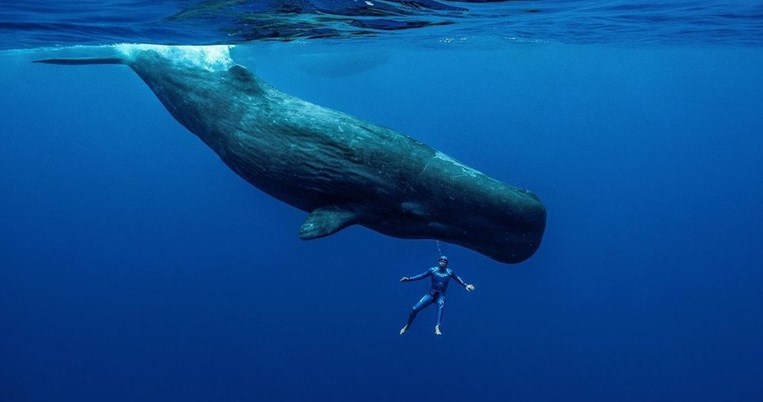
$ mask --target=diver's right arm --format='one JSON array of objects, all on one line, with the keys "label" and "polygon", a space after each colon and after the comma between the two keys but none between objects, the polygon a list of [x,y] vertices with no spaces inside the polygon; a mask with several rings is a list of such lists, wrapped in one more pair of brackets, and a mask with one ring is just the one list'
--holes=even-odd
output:
[{"label": "diver's right arm", "polygon": [[426,271],[420,274],[410,277],[402,277],[399,282],[403,282],[414,281],[419,280],[429,276],[432,272],[432,268],[431,268]]}]

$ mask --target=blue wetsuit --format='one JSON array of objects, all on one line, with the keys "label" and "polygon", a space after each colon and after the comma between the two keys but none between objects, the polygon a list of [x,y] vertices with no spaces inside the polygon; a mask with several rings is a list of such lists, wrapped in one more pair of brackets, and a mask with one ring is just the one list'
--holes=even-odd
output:
[{"label": "blue wetsuit", "polygon": [[445,299],[445,293],[450,279],[452,278],[465,288],[467,284],[449,268],[432,267],[423,273],[408,278],[408,281],[414,281],[423,279],[427,277],[431,277],[431,287],[428,293],[422,297],[420,301],[413,307],[409,315],[407,326],[409,329],[419,311],[435,302],[438,304],[437,322],[438,327],[441,323]]}]

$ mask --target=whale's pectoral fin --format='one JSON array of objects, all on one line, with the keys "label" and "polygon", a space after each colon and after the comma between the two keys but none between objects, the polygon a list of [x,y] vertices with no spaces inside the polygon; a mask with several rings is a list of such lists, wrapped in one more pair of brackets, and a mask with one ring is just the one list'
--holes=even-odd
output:
[{"label": "whale's pectoral fin", "polygon": [[307,218],[300,228],[299,237],[304,240],[308,240],[327,236],[337,232],[342,229],[355,223],[357,219],[357,214],[346,209],[330,208],[320,208],[313,211]]}]

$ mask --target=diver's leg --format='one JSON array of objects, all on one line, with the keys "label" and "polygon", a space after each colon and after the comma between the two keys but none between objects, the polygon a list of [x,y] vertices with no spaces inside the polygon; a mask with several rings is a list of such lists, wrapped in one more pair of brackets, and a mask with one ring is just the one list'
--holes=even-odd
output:
[{"label": "diver's leg", "polygon": [[427,293],[426,295],[422,297],[420,301],[415,305],[413,307],[409,315],[408,320],[406,324],[400,331],[400,335],[404,334],[410,327],[412,323],[416,317],[417,313],[426,307],[434,302],[434,298],[431,294]]},{"label": "diver's leg", "polygon": [[445,301],[445,295],[441,293],[437,299],[438,310],[437,313],[437,323],[436,321],[435,331],[436,335],[441,335],[442,333],[440,329],[441,322],[444,309]]}]

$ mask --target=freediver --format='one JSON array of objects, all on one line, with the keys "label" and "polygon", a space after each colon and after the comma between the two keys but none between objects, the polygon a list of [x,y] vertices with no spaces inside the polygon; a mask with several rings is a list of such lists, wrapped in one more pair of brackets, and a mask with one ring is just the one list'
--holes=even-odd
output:
[{"label": "freediver", "polygon": [[440,328],[445,299],[445,294],[450,278],[454,279],[469,292],[474,291],[476,287],[472,284],[468,284],[447,267],[448,263],[448,258],[444,255],[439,257],[438,266],[429,268],[428,270],[420,274],[410,277],[401,277],[400,282],[418,281],[431,275],[431,287],[427,294],[423,296],[419,302],[414,305],[409,315],[408,320],[404,327],[399,331],[402,336],[410,327],[419,312],[431,304],[436,302],[438,306],[437,319],[435,327],[435,335],[443,335]]}]

